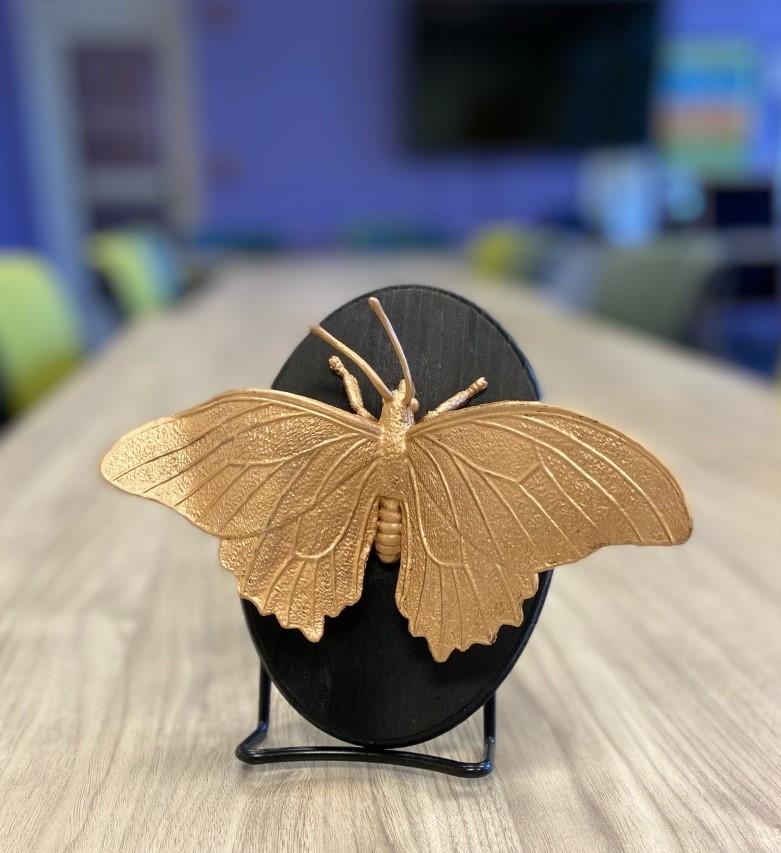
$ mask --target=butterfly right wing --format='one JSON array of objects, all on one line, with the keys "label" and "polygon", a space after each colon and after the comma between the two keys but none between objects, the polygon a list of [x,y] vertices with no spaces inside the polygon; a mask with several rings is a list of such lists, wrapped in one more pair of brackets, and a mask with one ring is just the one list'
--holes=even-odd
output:
[{"label": "butterfly right wing", "polygon": [[375,453],[380,428],[374,423],[315,400],[283,392],[250,390],[229,392],[185,412],[146,425],[120,439],[103,460],[102,471],[107,480],[125,491],[165,503],[205,531],[221,537],[220,562],[236,576],[239,594],[254,603],[262,614],[274,614],[285,628],[297,627],[313,642],[322,636],[325,615],[334,616],[360,597],[365,563],[372,543],[376,518]]},{"label": "butterfly right wing", "polygon": [[402,514],[402,558],[396,598],[399,609],[409,620],[412,634],[426,637],[435,660],[444,661],[454,649],[464,650],[475,643],[491,644],[502,624],[521,625],[521,602],[537,592],[537,572],[583,558],[596,549],[611,544],[666,545],[684,542],[691,532],[691,520],[680,488],[668,470],[649,451],[619,431],[574,412],[536,402],[507,401],[474,406],[418,423],[407,433],[407,482]]}]

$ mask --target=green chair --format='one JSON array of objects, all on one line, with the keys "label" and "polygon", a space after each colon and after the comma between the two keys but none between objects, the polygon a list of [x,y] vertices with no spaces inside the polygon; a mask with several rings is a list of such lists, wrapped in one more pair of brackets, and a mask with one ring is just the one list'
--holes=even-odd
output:
[{"label": "green chair", "polygon": [[704,235],[683,234],[666,237],[642,246],[607,249],[599,266],[595,283],[592,310],[600,316],[669,340],[680,341],[685,338],[694,314],[707,286],[721,265],[721,253],[717,244]]},{"label": "green chair", "polygon": [[492,277],[511,278],[528,283],[537,283],[556,240],[554,233],[550,230],[512,225],[494,225],[482,229],[469,243],[468,254],[472,267],[480,274]]},{"label": "green chair", "polygon": [[35,255],[14,252],[0,254],[0,380],[8,414],[15,414],[27,407],[68,373],[80,360],[83,350],[79,327],[52,269]]},{"label": "green chair", "polygon": [[92,266],[125,316],[134,317],[161,310],[179,297],[183,289],[183,276],[175,252],[169,241],[160,233],[151,229],[138,228],[100,232],[91,237],[88,248],[89,258]]}]

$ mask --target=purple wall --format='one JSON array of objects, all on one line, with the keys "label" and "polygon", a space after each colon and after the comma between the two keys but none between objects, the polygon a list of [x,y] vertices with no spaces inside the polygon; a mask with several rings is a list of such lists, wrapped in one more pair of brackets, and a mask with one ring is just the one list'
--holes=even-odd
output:
[{"label": "purple wall", "polygon": [[306,0],[296,3],[218,2],[194,0],[193,26],[202,124],[206,228],[268,229],[301,244],[327,241],[348,226],[371,219],[408,220],[436,226],[453,235],[461,235],[486,218],[550,216],[571,210],[576,186],[576,159],[570,156],[509,157],[502,159],[451,158],[427,161],[409,159],[401,145],[400,62],[400,1],[396,0]]},{"label": "purple wall", "polygon": [[[531,219],[563,217],[575,210],[580,158],[566,155],[415,159],[405,153],[401,142],[402,0],[303,0],[273,3],[254,0],[189,0],[203,151],[204,228],[222,230],[268,231],[301,244],[325,243],[353,225],[374,221],[409,221],[437,227],[454,237],[460,236],[487,219]],[[0,0],[0,246],[33,245],[35,237],[13,51],[10,0]],[[668,34],[733,36],[751,39],[758,48],[766,74],[771,67],[781,79],[781,0],[670,0],[664,29]],[[776,169],[781,125],[781,91],[773,104],[768,100],[761,109],[754,161],[757,174],[767,176]]]},{"label": "purple wall", "polygon": [[[346,227],[369,219],[406,220],[438,226],[452,236],[460,236],[487,219],[557,217],[575,210],[579,158],[565,155],[515,156],[498,159],[455,157],[427,161],[411,159],[402,149],[400,87],[402,67],[400,0],[301,0],[295,3],[242,0],[190,0],[201,114],[206,228],[266,230],[299,243],[321,243],[337,235]],[[768,59],[781,43],[781,0],[677,0],[668,6],[664,28],[668,34],[744,36],[754,40]],[[762,110],[756,165],[759,172],[770,172],[778,139],[777,108]]]},{"label": "purple wall", "polygon": [[34,231],[31,218],[29,185],[20,110],[18,81],[14,63],[11,9],[8,0],[0,0],[0,248],[32,246],[34,242]]}]

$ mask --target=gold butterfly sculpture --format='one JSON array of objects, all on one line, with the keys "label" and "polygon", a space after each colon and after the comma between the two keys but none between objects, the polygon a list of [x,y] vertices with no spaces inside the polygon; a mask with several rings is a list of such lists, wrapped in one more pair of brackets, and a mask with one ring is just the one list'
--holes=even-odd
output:
[{"label": "gold butterfly sculpture", "polygon": [[418,405],[408,363],[395,333],[377,298],[368,299],[394,347],[404,377],[392,391],[365,360],[319,326],[312,331],[360,368],[384,400],[379,421],[364,408],[358,383],[336,355],[328,363],[342,380],[353,414],[300,395],[270,390],[233,390],[182,413],[149,423],[121,438],[102,460],[102,475],[120,489],[164,503],[221,540],[220,561],[236,575],[239,595],[253,602],[262,614],[274,614],[284,628],[298,628],[313,643],[322,638],[325,615],[334,617],[361,596],[365,565],[372,546],[383,563],[400,562],[395,599],[412,635],[425,638],[435,661],[445,661],[453,650],[493,642],[501,625],[521,625],[523,601],[536,594],[539,572],[578,559],[607,544],[670,545],[686,541],[693,527],[681,490],[672,475],[649,451],[616,430],[574,412],[536,402],[506,401],[461,408],[488,384],[482,377],[415,422]]}]

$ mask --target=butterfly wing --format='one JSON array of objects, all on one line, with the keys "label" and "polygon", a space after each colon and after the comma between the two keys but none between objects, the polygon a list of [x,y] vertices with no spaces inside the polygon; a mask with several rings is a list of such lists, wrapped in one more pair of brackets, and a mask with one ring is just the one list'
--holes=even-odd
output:
[{"label": "butterfly wing", "polygon": [[375,449],[380,433],[377,424],[311,399],[283,392],[246,390],[230,392],[180,414],[149,423],[123,437],[104,458],[101,472],[110,482],[127,492],[160,501],[221,540],[220,560],[237,577],[239,595],[252,601],[263,614],[274,613],[283,626],[299,628],[312,642],[322,637],[324,615],[334,616],[360,597],[365,563],[371,546],[376,516]]},{"label": "butterfly wing", "polygon": [[476,406],[418,423],[407,433],[407,497],[403,509],[402,557],[396,600],[414,635],[426,637],[435,660],[444,661],[453,649],[464,650],[474,643],[491,644],[501,624],[521,625],[521,602],[537,592],[537,572],[580,559],[603,545],[628,543],[646,545],[678,544],[689,537],[692,524],[680,488],[668,470],[649,451],[616,430],[571,411],[538,403],[515,401]]}]

